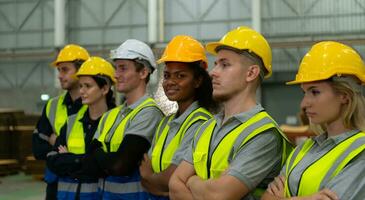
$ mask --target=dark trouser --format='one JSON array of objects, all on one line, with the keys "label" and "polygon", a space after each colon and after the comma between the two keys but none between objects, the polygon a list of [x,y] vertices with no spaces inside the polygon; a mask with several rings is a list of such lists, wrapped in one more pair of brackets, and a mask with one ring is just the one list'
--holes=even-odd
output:
[{"label": "dark trouser", "polygon": [[46,200],[57,200],[57,181],[53,183],[49,183],[47,184],[46,193]]}]

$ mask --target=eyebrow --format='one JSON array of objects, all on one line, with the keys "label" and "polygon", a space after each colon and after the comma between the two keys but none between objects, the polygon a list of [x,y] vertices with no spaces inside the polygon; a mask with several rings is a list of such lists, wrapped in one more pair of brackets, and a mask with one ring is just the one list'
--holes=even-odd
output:
[{"label": "eyebrow", "polygon": [[312,89],[316,89],[318,87],[316,86],[311,86],[306,90],[305,90],[302,88],[303,91],[308,91]]}]

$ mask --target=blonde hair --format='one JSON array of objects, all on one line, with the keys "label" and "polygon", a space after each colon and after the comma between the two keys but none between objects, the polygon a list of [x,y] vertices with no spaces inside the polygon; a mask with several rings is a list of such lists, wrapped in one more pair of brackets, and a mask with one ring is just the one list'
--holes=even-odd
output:
[{"label": "blonde hair", "polygon": [[[362,93],[362,89],[357,78],[349,76],[345,77],[336,77],[332,78],[329,82],[336,93],[346,95],[348,98],[348,103],[345,108],[342,114],[343,116],[343,125],[347,128],[352,130],[354,129],[358,129],[365,133],[365,98]],[[317,125],[311,124],[311,128],[316,134],[320,134],[324,132],[325,128],[323,124],[321,125]]]}]

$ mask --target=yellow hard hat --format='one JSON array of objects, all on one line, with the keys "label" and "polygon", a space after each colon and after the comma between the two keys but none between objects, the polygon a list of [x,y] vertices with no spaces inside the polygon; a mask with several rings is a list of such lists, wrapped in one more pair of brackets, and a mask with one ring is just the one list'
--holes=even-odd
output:
[{"label": "yellow hard hat", "polygon": [[72,44],[68,44],[70,45],[66,45],[59,53],[56,60],[53,62],[52,63],[53,66],[57,66],[59,63],[64,62],[71,62],[77,60],[83,60],[85,61],[90,57],[89,54],[86,49],[78,45]]},{"label": "yellow hard hat", "polygon": [[191,36],[181,35],[177,35],[170,41],[166,47],[162,56],[157,62],[159,64],[163,62],[188,62],[203,61],[205,64],[204,68],[206,69],[208,66],[207,58],[205,52],[204,46],[199,42],[192,37]]},{"label": "yellow hard hat", "polygon": [[240,26],[230,31],[223,36],[219,42],[212,42],[207,44],[206,47],[207,51],[214,55],[218,54],[216,53],[217,47],[225,46],[239,50],[247,50],[248,52],[252,52],[261,58],[265,68],[267,70],[267,74],[265,74],[265,78],[271,77],[272,71],[272,54],[271,49],[268,43],[264,37],[259,33],[252,29],[244,26]]},{"label": "yellow hard hat", "polygon": [[76,74],[77,77],[84,75],[92,75],[90,76],[97,75],[103,75],[109,77],[112,81],[114,84],[116,81],[114,75],[115,75],[115,71],[112,65],[101,57],[91,57],[83,63],[80,68]]},{"label": "yellow hard hat", "polygon": [[348,46],[338,42],[330,41],[318,42],[320,43],[315,44],[303,58],[299,67],[298,72],[294,81],[287,82],[287,84],[294,84],[317,81],[329,79],[333,76],[351,75],[355,76],[363,83],[365,83],[365,66],[363,61],[360,56],[355,50]]}]

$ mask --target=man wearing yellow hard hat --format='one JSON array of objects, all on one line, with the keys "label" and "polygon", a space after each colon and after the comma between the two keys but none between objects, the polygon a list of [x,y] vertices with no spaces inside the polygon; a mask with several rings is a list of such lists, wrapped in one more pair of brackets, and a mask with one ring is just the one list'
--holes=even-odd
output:
[{"label": "man wearing yellow hard hat", "polygon": [[[89,54],[86,49],[78,45],[70,44],[64,47],[59,53],[56,60],[52,64],[59,72],[58,77],[62,89],[66,91],[60,96],[50,99],[47,103],[37,124],[32,137],[32,151],[36,159],[42,160],[46,159],[47,153],[51,151],[56,139],[60,132],[61,127],[65,124],[67,117],[78,112],[82,106],[82,103],[80,97],[78,82],[74,75],[85,60],[89,59]],[[46,170],[45,179],[47,183],[46,199],[56,199],[57,187],[57,177],[50,172]]]},{"label": "man wearing yellow hard hat", "polygon": [[290,150],[291,146],[272,118],[256,100],[256,91],[264,78],[269,78],[272,72],[271,65],[272,54],[270,46],[262,35],[247,27],[239,27],[230,31],[218,42],[209,43],[206,50],[216,56],[215,65],[210,73],[213,85],[213,98],[222,103],[223,111],[204,123],[196,133],[190,152],[186,153],[185,159],[177,168],[170,181],[170,196],[175,199],[258,199],[265,190],[268,184],[279,172]]}]

